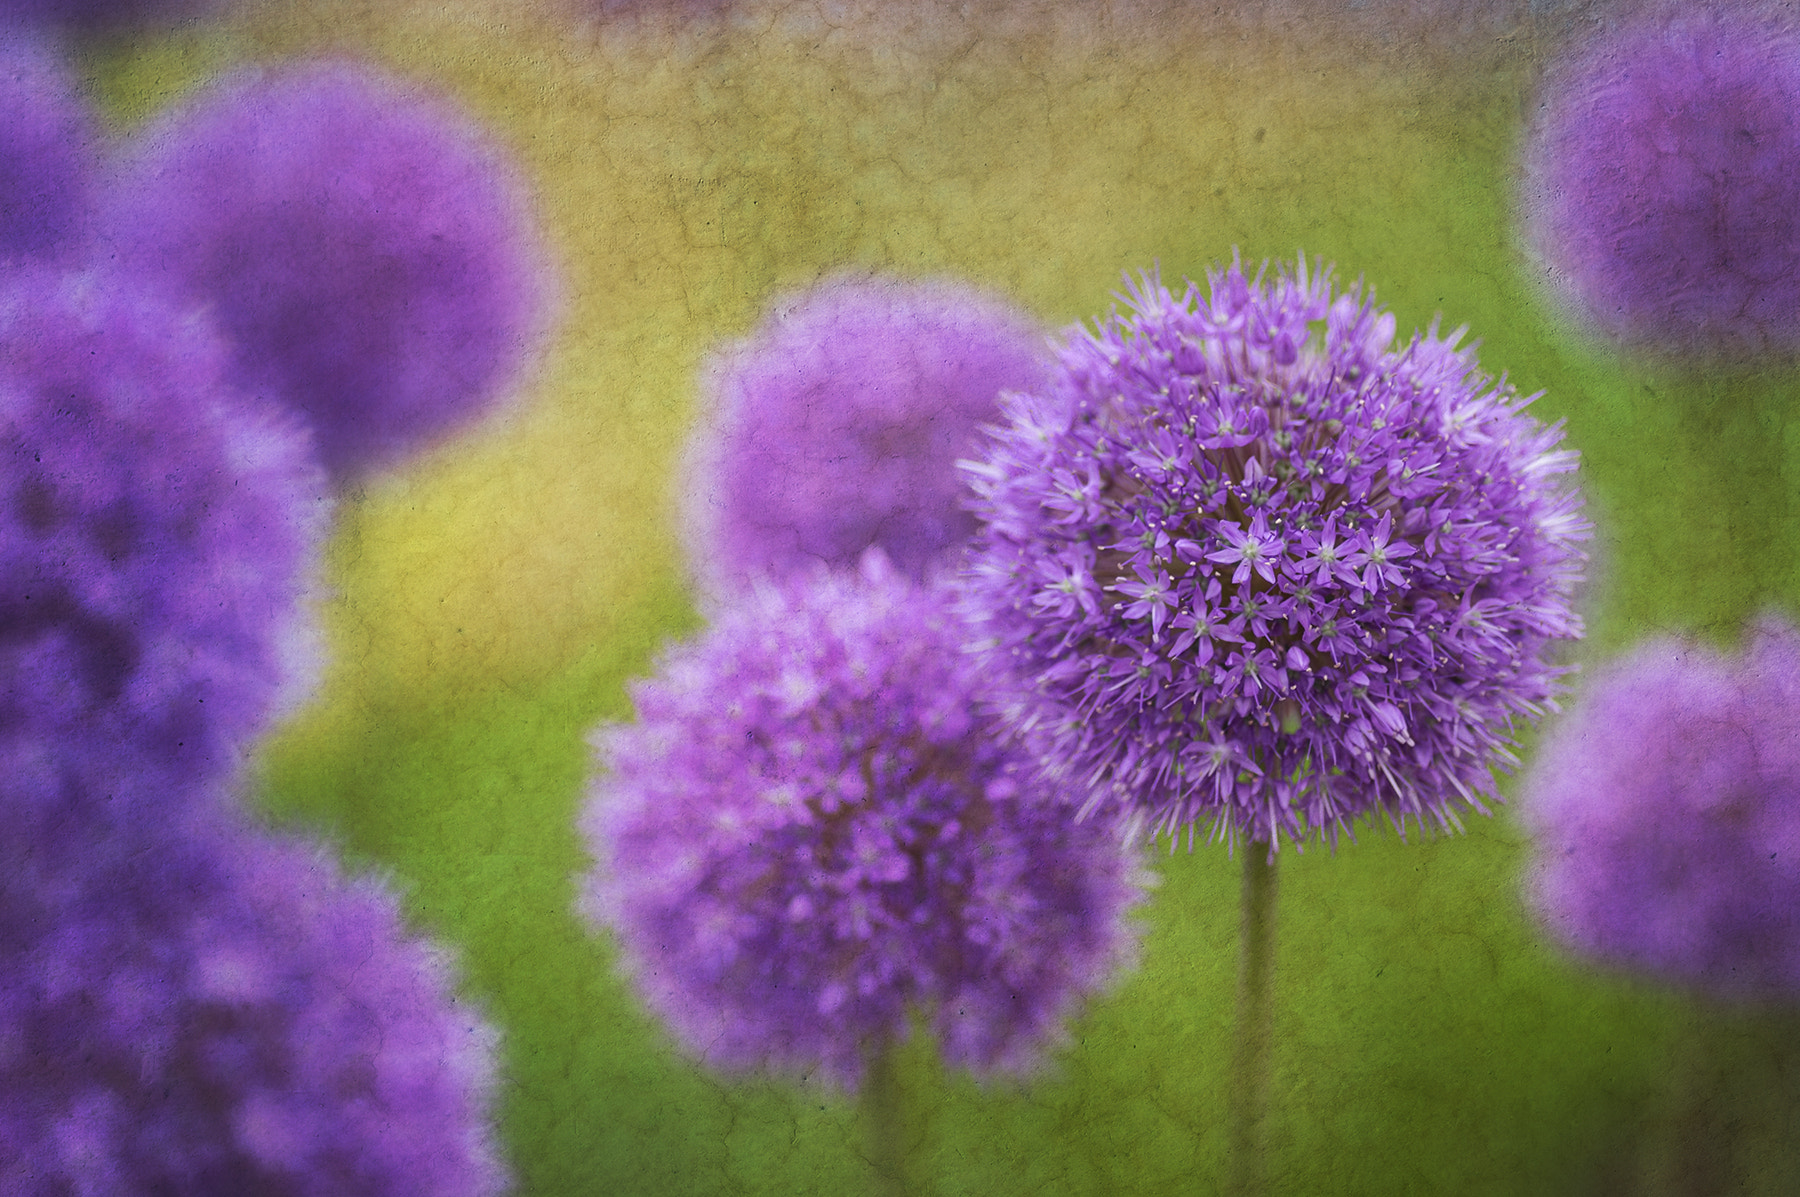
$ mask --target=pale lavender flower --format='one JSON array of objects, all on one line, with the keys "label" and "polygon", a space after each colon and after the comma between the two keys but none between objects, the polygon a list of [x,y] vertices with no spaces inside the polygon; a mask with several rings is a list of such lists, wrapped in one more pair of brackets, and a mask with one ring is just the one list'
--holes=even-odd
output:
[{"label": "pale lavender flower", "polygon": [[1531,902],[1555,937],[1583,957],[1729,996],[1800,995],[1800,634],[1783,619],[1763,619],[1744,652],[1730,656],[1694,642],[1670,638],[1651,641],[1592,678],[1574,711],[1547,736],[1528,773],[1520,806],[1537,844],[1529,885]]},{"label": "pale lavender flower", "polygon": [[289,403],[312,420],[322,460],[340,478],[378,467],[490,409],[514,380],[542,323],[550,283],[523,186],[510,165],[482,133],[442,100],[348,63],[328,62],[231,75],[152,127],[113,182],[106,204],[106,229],[125,267],[207,304],[234,347],[233,374],[245,389]]},{"label": "pale lavender flower", "polygon": [[224,382],[225,349],[202,319],[173,309],[112,274],[20,268],[0,279],[0,810],[15,844],[49,852],[52,841],[77,854],[100,838],[99,823],[161,817],[159,788],[136,783],[139,772],[166,769],[175,793],[236,766],[243,743],[310,681],[315,645],[307,599],[327,506],[325,480],[293,418],[253,404]]},{"label": "pale lavender flower", "polygon": [[626,969],[687,1049],[719,1068],[812,1071],[849,1086],[859,1083],[864,1053],[905,1037],[909,1007],[928,1011],[948,1061],[983,1073],[1028,1071],[1055,1040],[1076,1000],[1100,988],[1131,956],[1137,936],[1126,915],[1144,883],[1135,855],[1095,827],[1083,826],[975,708],[980,679],[941,588],[912,582],[872,549],[856,572],[810,571],[779,584],[762,583],[699,640],[668,652],[655,679],[636,685],[637,723],[603,729],[596,739],[602,769],[581,825],[599,863],[586,885],[585,913],[617,933]]},{"label": "pale lavender flower", "polygon": [[48,868],[34,859],[0,877],[0,1192],[16,1197],[278,1194],[289,1197],[489,1197],[507,1186],[489,1114],[495,1081],[495,1032],[454,994],[446,952],[407,931],[392,891],[374,878],[346,876],[320,847],[239,829],[216,819],[191,821],[176,834],[142,834],[137,854],[106,869]]},{"label": "pale lavender flower", "polygon": [[1789,21],[1757,16],[1752,5],[1727,13],[1697,6],[1687,10],[1665,10],[1594,39],[1550,70],[1527,154],[1525,219],[1530,240],[1565,299],[1602,332],[1637,347],[1706,354],[1800,349],[1800,35]]},{"label": "pale lavender flower", "polygon": [[1196,831],[1268,844],[1336,834],[1373,811],[1399,825],[1459,826],[1458,809],[1495,800],[1492,768],[1514,762],[1508,744],[1515,718],[1542,714],[1558,687],[1553,648],[1582,630],[1570,604],[1582,561],[1580,495],[1563,480],[1577,456],[1524,411],[1531,400],[1479,373],[1472,352],[1433,331],[1394,348],[1394,321],[1355,288],[1334,298],[1328,273],[1309,274],[1303,260],[1297,273],[1248,281],[1236,265],[1176,299],[1152,276],[1131,291],[1132,312],[1070,334],[1052,386],[1004,400],[1009,423],[967,470],[985,526],[972,546],[963,599],[997,675],[1023,678],[1004,705],[1009,724],[1031,738],[1048,765],[1089,791],[1085,809],[1116,803],[1131,831]]},{"label": "pale lavender flower", "polygon": [[0,261],[41,257],[68,249],[85,227],[90,205],[96,134],[92,114],[78,93],[70,71],[47,46],[34,38],[10,34],[0,27],[0,110],[7,114],[0,124]]},{"label": "pale lavender flower", "polygon": [[779,576],[817,564],[851,566],[865,549],[878,545],[901,570],[919,578],[944,552],[965,542],[974,529],[954,463],[974,447],[979,426],[998,417],[1001,391],[1040,385],[1048,375],[1049,355],[1032,320],[996,299],[960,284],[840,279],[816,289],[776,314],[754,336],[716,356],[706,371],[707,412],[691,446],[685,500],[690,559],[703,586],[715,599],[728,599],[762,573]]}]

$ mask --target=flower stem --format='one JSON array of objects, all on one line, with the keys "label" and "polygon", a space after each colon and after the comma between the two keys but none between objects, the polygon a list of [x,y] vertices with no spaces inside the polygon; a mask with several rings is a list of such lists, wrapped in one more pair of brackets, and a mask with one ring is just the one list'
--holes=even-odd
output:
[{"label": "flower stem", "polygon": [[1649,1197],[1689,1197],[1717,1192],[1728,1145],[1722,1142],[1712,1115],[1720,1097],[1716,1037],[1713,1012],[1701,1005],[1678,1031],[1668,1070],[1669,1081],[1645,1142],[1643,1192]]},{"label": "flower stem", "polygon": [[897,1045],[890,1039],[870,1050],[865,1074],[859,1095],[866,1142],[867,1157],[875,1174],[874,1193],[881,1197],[906,1197],[909,1190],[905,1175],[905,1157],[904,1096],[897,1063]]},{"label": "flower stem", "polygon": [[1277,882],[1276,857],[1261,844],[1245,844],[1240,907],[1240,945],[1234,1040],[1228,1100],[1228,1192],[1235,1197],[1259,1197],[1266,1192],[1266,1128],[1271,1076]]}]

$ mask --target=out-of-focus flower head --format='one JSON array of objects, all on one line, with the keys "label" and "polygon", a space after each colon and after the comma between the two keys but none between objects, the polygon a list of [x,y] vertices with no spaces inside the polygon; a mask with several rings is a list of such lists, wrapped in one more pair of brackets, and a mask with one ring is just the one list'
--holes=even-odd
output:
[{"label": "out-of-focus flower head", "polygon": [[234,347],[232,373],[244,389],[288,403],[312,420],[321,458],[340,479],[376,468],[488,410],[508,390],[542,328],[551,284],[522,184],[506,160],[481,132],[443,101],[349,63],[327,62],[235,74],[153,125],[112,183],[103,220],[124,267],[207,304]]},{"label": "out-of-focus flower head", "polygon": [[1548,735],[1528,771],[1520,806],[1537,843],[1529,888],[1532,903],[1554,936],[1583,957],[1731,997],[1800,995],[1800,635],[1782,618],[1763,619],[1744,652],[1730,657],[1697,643],[1670,638],[1651,641],[1592,678],[1574,711]]},{"label": "out-of-focus flower head", "polygon": [[879,546],[901,570],[920,578],[945,551],[966,541],[974,529],[954,462],[973,448],[980,424],[997,418],[1000,392],[1041,385],[1051,363],[1041,334],[1027,317],[995,299],[960,284],[841,279],[819,287],[770,319],[755,335],[715,357],[706,374],[709,408],[691,446],[686,496],[689,550],[695,572],[712,598],[723,600],[760,575],[780,576],[818,564],[849,567],[870,546]]},{"label": "out-of-focus flower head", "polygon": [[215,1193],[278,1193],[295,1197],[490,1197],[506,1188],[490,1119],[496,1033],[455,996],[444,951],[407,933],[392,893],[375,879],[346,877],[319,847],[247,832],[216,818],[182,836],[148,836],[127,866],[102,870],[29,868],[0,877],[0,1192],[28,1197],[84,1192],[120,1197]]},{"label": "out-of-focus flower head", "polygon": [[867,1051],[905,1037],[910,1007],[929,1011],[948,1061],[983,1073],[1028,1071],[1057,1037],[1076,999],[1101,987],[1136,949],[1128,913],[1145,880],[1134,853],[1096,827],[1084,826],[975,709],[979,678],[941,588],[912,582],[872,549],[857,571],[812,570],[778,584],[764,582],[697,641],[669,652],[657,677],[636,686],[637,723],[604,729],[596,738],[602,766],[582,827],[599,862],[586,887],[585,912],[618,935],[624,960],[639,989],[687,1048],[722,1069],[771,1068],[811,1072],[855,1086]]},{"label": "out-of-focus flower head", "polygon": [[140,770],[166,769],[177,790],[234,766],[243,742],[310,683],[315,645],[307,599],[327,505],[326,484],[303,429],[288,415],[253,406],[224,381],[225,350],[201,318],[175,311],[114,275],[17,268],[0,280],[0,805],[12,835],[45,851],[37,836],[54,835],[75,853],[100,835],[96,822],[145,817],[126,796],[157,802],[158,789],[132,780]]},{"label": "out-of-focus flower head", "polygon": [[1753,5],[1728,12],[1700,5],[1658,11],[1591,40],[1549,71],[1526,159],[1526,234],[1562,296],[1585,321],[1630,346],[1680,355],[1712,356],[1800,350],[1800,31]]},{"label": "out-of-focus flower head", "polygon": [[7,114],[0,126],[0,262],[46,256],[66,248],[84,229],[91,201],[95,132],[92,115],[67,68],[50,49],[35,38],[10,33],[0,23],[0,110]]},{"label": "out-of-focus flower head", "polygon": [[1132,311],[1070,334],[1052,386],[1004,400],[1009,423],[967,468],[984,525],[971,550],[963,600],[997,675],[1022,678],[1003,705],[1010,724],[1032,740],[1049,767],[1089,791],[1086,809],[1116,803],[1131,830],[1210,832],[1268,844],[1338,831],[1377,811],[1398,825],[1458,826],[1459,809],[1494,799],[1493,767],[1507,765],[1514,718],[1541,714],[1559,686],[1553,648],[1582,630],[1570,604],[1582,562],[1580,496],[1565,480],[1577,457],[1525,410],[1531,400],[1479,373],[1472,352],[1432,331],[1394,348],[1395,321],[1354,288],[1334,298],[1327,272],[1308,273],[1303,259],[1296,273],[1249,281],[1235,264],[1176,299],[1152,276],[1131,290]]}]

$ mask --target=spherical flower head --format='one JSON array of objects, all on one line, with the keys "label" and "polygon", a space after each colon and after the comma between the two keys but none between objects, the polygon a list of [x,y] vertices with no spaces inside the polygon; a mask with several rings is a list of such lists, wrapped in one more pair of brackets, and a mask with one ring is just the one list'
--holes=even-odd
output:
[{"label": "spherical flower head", "polygon": [[288,417],[258,409],[226,385],[224,348],[204,323],[107,274],[19,268],[0,279],[0,801],[14,834],[30,839],[26,826],[80,843],[96,819],[126,818],[124,793],[154,795],[155,787],[118,787],[140,769],[170,769],[172,779],[218,775],[236,763],[243,742],[307,684],[315,656],[308,598],[326,510],[325,484],[304,431]]},{"label": "spherical flower head", "polygon": [[0,262],[47,256],[68,246],[83,228],[88,215],[96,135],[91,114],[76,90],[74,81],[64,64],[45,46],[34,39],[10,34],[0,25],[0,109],[8,114],[0,127]]},{"label": "spherical flower head", "polygon": [[596,735],[602,769],[581,824],[599,864],[585,887],[585,913],[617,934],[627,970],[685,1047],[721,1069],[791,1069],[856,1086],[866,1053],[906,1036],[910,1007],[930,1011],[947,1061],[984,1074],[1028,1072],[1058,1035],[1076,999],[1102,986],[1136,948],[1126,910],[1141,898],[1142,875],[1132,852],[1073,815],[974,709],[979,673],[963,653],[944,590],[910,581],[874,549],[855,572],[816,572],[760,587],[697,641],[669,652],[657,677],[634,688],[639,721]]},{"label": "spherical flower head", "polygon": [[233,374],[245,389],[286,401],[312,420],[322,460],[340,478],[373,469],[489,409],[512,382],[540,328],[549,286],[523,188],[508,163],[476,128],[441,101],[347,63],[329,62],[232,75],[154,126],[112,184],[104,220],[126,266],[207,303],[234,346]]},{"label": "spherical flower head", "polygon": [[1563,295],[1598,331],[1635,347],[1708,357],[1800,349],[1800,36],[1790,25],[1701,11],[1665,13],[1598,37],[1550,72],[1527,156],[1526,233]]},{"label": "spherical flower head", "polygon": [[1086,810],[1116,802],[1130,832],[1189,830],[1269,844],[1323,833],[1331,842],[1358,817],[1378,812],[1397,825],[1458,826],[1458,808],[1494,799],[1492,767],[1508,763],[1512,719],[1540,713],[1558,687],[1552,647],[1581,633],[1570,603],[1581,560],[1579,494],[1562,482],[1577,456],[1524,411],[1530,400],[1478,373],[1472,353],[1431,332],[1393,348],[1394,320],[1354,289],[1334,297],[1328,273],[1308,274],[1304,259],[1296,273],[1249,281],[1235,264],[1177,300],[1152,276],[1131,292],[1132,311],[1070,333],[1053,386],[1004,400],[1009,422],[967,469],[985,526],[971,548],[963,601],[997,675],[1022,678],[1002,709],[1050,766],[1087,790]]},{"label": "spherical flower head", "polygon": [[1043,336],[1028,318],[992,297],[957,283],[906,283],[889,279],[839,279],[820,287],[779,312],[749,339],[716,356],[707,370],[708,411],[690,449],[686,497],[690,555],[703,586],[714,599],[728,599],[759,574],[780,576],[818,564],[852,567],[865,549],[878,545],[901,570],[920,578],[946,550],[964,543],[974,530],[954,463],[974,448],[979,425],[997,418],[1000,392],[1042,384],[1050,363]]},{"label": "spherical flower head", "polygon": [[0,971],[0,1191],[25,1197],[82,1192],[134,1197],[176,1193],[278,1193],[295,1197],[487,1197],[506,1188],[489,1116],[495,1070],[493,1029],[454,995],[446,954],[407,932],[392,891],[372,877],[349,877],[317,846],[216,827],[210,835],[147,844],[129,870],[65,876],[59,888],[1,880],[0,947],[8,966]]},{"label": "spherical flower head", "polygon": [[1521,806],[1537,845],[1529,882],[1530,900],[1554,936],[1581,956],[1732,998],[1800,995],[1800,636],[1787,622],[1770,617],[1760,625],[1744,653],[1730,657],[1696,643],[1670,638],[1651,641],[1592,679],[1574,712],[1549,734],[1528,772]]}]

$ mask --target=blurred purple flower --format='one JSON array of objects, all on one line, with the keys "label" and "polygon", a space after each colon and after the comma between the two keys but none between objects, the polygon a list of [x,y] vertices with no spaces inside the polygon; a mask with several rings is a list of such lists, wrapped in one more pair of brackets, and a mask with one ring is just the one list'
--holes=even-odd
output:
[{"label": "blurred purple flower", "polygon": [[1548,735],[1528,773],[1521,806],[1538,846],[1529,884],[1531,901],[1555,937],[1581,955],[1729,996],[1800,995],[1800,632],[1772,616],[1761,623],[1746,651],[1731,658],[1693,642],[1653,640],[1591,679],[1575,711]]},{"label": "blurred purple flower", "polygon": [[176,788],[234,767],[242,742],[310,681],[312,623],[303,609],[326,508],[325,485],[302,428],[245,401],[221,381],[225,351],[201,319],[178,314],[112,275],[19,268],[0,279],[0,804],[10,833],[40,851],[51,834],[76,853],[99,836],[96,821],[162,816],[135,809],[129,795],[160,803],[156,785],[124,784],[140,770],[165,769]]},{"label": "blurred purple flower", "polygon": [[447,104],[349,63],[330,62],[230,76],[154,126],[112,184],[104,220],[124,266],[207,303],[235,347],[233,373],[245,389],[290,403],[313,421],[321,458],[339,478],[378,466],[490,408],[512,382],[543,322],[551,282],[522,183],[491,142]]},{"label": "blurred purple flower", "polygon": [[1096,990],[1132,957],[1137,937],[1126,916],[1145,880],[1134,854],[1096,828],[1083,827],[974,710],[979,673],[965,654],[943,589],[908,581],[874,549],[854,574],[816,570],[777,585],[764,582],[698,641],[668,653],[658,678],[635,686],[638,723],[605,729],[595,737],[603,770],[581,825],[599,862],[586,887],[585,913],[618,933],[625,962],[643,994],[689,1049],[720,1068],[818,1069],[838,1083],[857,1085],[865,1052],[906,1036],[909,1006],[929,1010],[948,1061],[980,1072],[1023,1072],[1032,1068],[1079,996]]},{"label": "blurred purple flower", "polygon": [[292,1197],[486,1197],[506,1187],[489,1120],[496,1034],[455,998],[445,953],[407,934],[393,893],[372,878],[346,878],[322,849],[223,826],[215,819],[207,831],[145,839],[127,866],[99,871],[29,869],[0,876],[0,1192],[19,1197],[280,1193]]},{"label": "blurred purple flower", "polygon": [[1090,791],[1083,811],[1116,801],[1132,834],[1208,825],[1213,836],[1271,844],[1322,833],[1332,842],[1359,817],[1378,810],[1396,824],[1459,826],[1457,808],[1495,798],[1492,767],[1509,765],[1513,718],[1540,714],[1558,687],[1553,645],[1582,632],[1569,603],[1584,559],[1575,546],[1587,533],[1578,492],[1562,481],[1577,457],[1524,410],[1531,400],[1479,373],[1472,352],[1431,332],[1394,351],[1394,320],[1354,289],[1334,299],[1328,273],[1308,274],[1303,260],[1297,274],[1249,282],[1236,265],[1177,300],[1152,276],[1131,290],[1132,313],[1071,333],[1053,386],[1004,400],[1011,427],[996,432],[983,461],[965,463],[985,526],[972,546],[963,597],[989,661],[1025,680],[1003,704],[1010,724],[1031,738],[1049,767]]},{"label": "blurred purple flower", "polygon": [[966,541],[975,528],[953,462],[974,447],[978,425],[998,417],[1001,391],[1038,386],[1047,376],[1050,358],[1031,320],[995,299],[958,284],[840,279],[820,287],[768,321],[756,335],[716,357],[706,373],[710,407],[690,449],[686,500],[690,555],[703,587],[717,600],[733,596],[752,578],[765,573],[778,577],[815,564],[851,566],[865,549],[878,544],[899,568],[917,578],[945,551]]},{"label": "blurred purple flower", "polygon": [[1683,353],[1722,354],[1800,349],[1800,37],[1788,23],[1757,19],[1749,9],[1727,16],[1700,9],[1664,12],[1595,39],[1550,71],[1527,157],[1527,235],[1565,296],[1604,333],[1631,344]]},{"label": "blurred purple flower", "polygon": [[45,256],[67,247],[83,229],[89,214],[96,135],[93,118],[68,69],[49,48],[32,38],[10,34],[0,27],[0,110],[7,114],[0,126],[0,261]]}]

